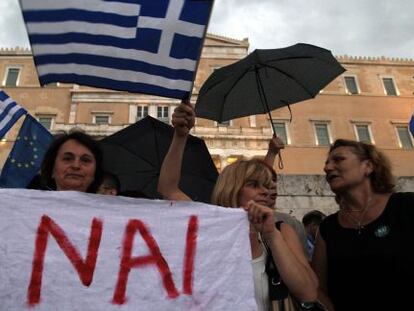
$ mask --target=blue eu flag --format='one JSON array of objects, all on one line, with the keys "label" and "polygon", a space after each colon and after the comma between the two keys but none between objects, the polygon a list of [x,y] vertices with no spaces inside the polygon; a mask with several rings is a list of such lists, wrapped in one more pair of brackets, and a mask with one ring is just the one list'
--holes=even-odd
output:
[{"label": "blue eu flag", "polygon": [[43,157],[53,137],[49,131],[30,115],[27,115],[20,130],[13,147],[2,170],[0,178],[0,187],[7,188],[25,188],[36,174],[39,172]]}]

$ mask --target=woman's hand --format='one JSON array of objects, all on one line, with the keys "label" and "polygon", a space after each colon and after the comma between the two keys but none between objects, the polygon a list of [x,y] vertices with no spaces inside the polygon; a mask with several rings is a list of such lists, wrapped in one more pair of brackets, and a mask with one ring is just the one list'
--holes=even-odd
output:
[{"label": "woman's hand", "polygon": [[183,101],[180,105],[176,107],[172,116],[172,123],[175,129],[177,135],[181,137],[188,135],[189,132],[194,125],[195,123],[195,115],[194,110],[192,106],[189,101]]},{"label": "woman's hand", "polygon": [[270,141],[269,142],[268,148],[268,152],[274,155],[277,155],[281,149],[285,149],[283,148],[285,147],[283,142],[279,137],[274,135]]},{"label": "woman's hand", "polygon": [[273,234],[276,230],[274,222],[274,211],[268,207],[257,203],[252,200],[247,203],[247,206],[243,207],[247,211],[249,220],[251,224],[255,229],[255,230],[263,235]]}]

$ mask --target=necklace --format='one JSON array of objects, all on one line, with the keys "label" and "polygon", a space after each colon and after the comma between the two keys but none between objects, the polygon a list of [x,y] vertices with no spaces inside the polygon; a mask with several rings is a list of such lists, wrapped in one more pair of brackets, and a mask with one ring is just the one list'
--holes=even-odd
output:
[{"label": "necklace", "polygon": [[[344,207],[343,204],[345,202],[342,202],[341,207],[341,211],[344,212],[348,219],[352,221],[355,225],[359,235],[362,233],[362,229],[364,229],[364,227],[363,223],[367,212],[372,203],[372,195],[367,201],[366,205],[365,206],[362,210],[350,209]],[[352,216],[352,212],[360,212],[360,217],[358,218],[353,215]]]}]

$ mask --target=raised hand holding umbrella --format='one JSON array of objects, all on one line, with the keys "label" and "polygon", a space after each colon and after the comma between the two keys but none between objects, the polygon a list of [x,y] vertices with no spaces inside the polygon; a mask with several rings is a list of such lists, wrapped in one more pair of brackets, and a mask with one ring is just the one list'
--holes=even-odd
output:
[{"label": "raised hand holding umbrella", "polygon": [[279,168],[283,170],[283,162],[280,155],[281,149],[284,149],[284,144],[281,138],[280,138],[274,134],[271,140],[269,141],[268,150],[264,160],[267,164],[273,167],[274,162],[277,154],[279,157]]}]

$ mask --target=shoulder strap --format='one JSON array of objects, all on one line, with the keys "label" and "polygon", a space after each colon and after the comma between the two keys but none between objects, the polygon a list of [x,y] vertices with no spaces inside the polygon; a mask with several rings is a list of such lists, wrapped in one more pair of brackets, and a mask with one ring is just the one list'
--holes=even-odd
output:
[{"label": "shoulder strap", "polygon": [[[262,241],[267,253],[265,270],[269,280],[269,296],[270,300],[282,300],[287,298],[289,292],[286,286],[283,282],[281,278],[276,265],[273,259],[272,252],[267,244],[264,240]],[[279,221],[275,223],[276,228],[280,231],[280,227],[283,222]]]}]

